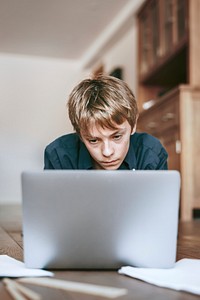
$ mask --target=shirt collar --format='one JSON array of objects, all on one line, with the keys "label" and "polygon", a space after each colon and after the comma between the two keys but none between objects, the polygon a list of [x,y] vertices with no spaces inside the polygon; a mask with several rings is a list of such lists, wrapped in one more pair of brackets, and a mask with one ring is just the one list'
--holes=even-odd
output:
[{"label": "shirt collar", "polygon": [[128,168],[129,169],[131,170],[136,169],[136,158],[134,148],[131,142],[131,138],[130,137],[130,142],[129,149],[123,163],[122,164],[124,164],[124,163],[127,164]]}]

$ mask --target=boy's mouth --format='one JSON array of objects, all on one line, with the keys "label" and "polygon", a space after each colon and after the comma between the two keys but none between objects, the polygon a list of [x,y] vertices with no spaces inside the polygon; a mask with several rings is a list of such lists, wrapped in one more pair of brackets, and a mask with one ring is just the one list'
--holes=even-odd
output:
[{"label": "boy's mouth", "polygon": [[110,161],[105,161],[101,162],[102,164],[107,165],[114,165],[118,163],[118,159]]}]

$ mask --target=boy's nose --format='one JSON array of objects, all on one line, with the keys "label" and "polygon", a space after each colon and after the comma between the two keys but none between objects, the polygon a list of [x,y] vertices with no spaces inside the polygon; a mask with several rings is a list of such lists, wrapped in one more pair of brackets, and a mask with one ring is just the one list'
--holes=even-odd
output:
[{"label": "boy's nose", "polygon": [[107,157],[111,156],[112,155],[114,150],[111,144],[112,143],[106,142],[103,144],[102,154]]}]

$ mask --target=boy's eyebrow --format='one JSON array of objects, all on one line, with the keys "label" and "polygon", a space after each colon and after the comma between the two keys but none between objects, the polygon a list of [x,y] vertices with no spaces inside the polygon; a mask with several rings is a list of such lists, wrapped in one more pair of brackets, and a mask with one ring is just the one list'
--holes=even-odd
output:
[{"label": "boy's eyebrow", "polygon": [[89,134],[85,133],[87,134],[82,134],[82,136],[85,136],[83,137],[89,139],[94,138],[98,138],[94,136],[93,136],[90,134]]},{"label": "boy's eyebrow", "polygon": [[115,132],[122,132],[126,131],[126,128],[118,128],[118,130],[117,128]]},{"label": "boy's eyebrow", "polygon": [[118,128],[120,129],[116,129],[116,131],[111,134],[114,135],[118,133],[124,133],[126,130],[126,128]]},{"label": "boy's eyebrow", "polygon": [[[110,135],[112,136],[119,133],[124,133],[126,130],[126,128],[118,128]],[[85,138],[90,139],[98,139],[98,137],[96,136],[94,136],[88,133],[84,133],[86,134],[82,134]]]}]

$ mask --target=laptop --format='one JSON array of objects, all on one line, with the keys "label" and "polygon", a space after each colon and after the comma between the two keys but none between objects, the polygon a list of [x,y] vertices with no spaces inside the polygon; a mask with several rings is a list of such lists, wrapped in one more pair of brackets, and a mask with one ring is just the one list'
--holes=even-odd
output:
[{"label": "laptop", "polygon": [[180,175],[178,171],[131,171],[119,170],[115,171],[97,170],[47,170],[43,171],[23,172],[22,177],[23,221],[24,251],[24,259],[26,267],[49,269],[117,269],[125,265],[140,267],[163,268],[168,268],[172,267],[176,259],[180,182]]}]

